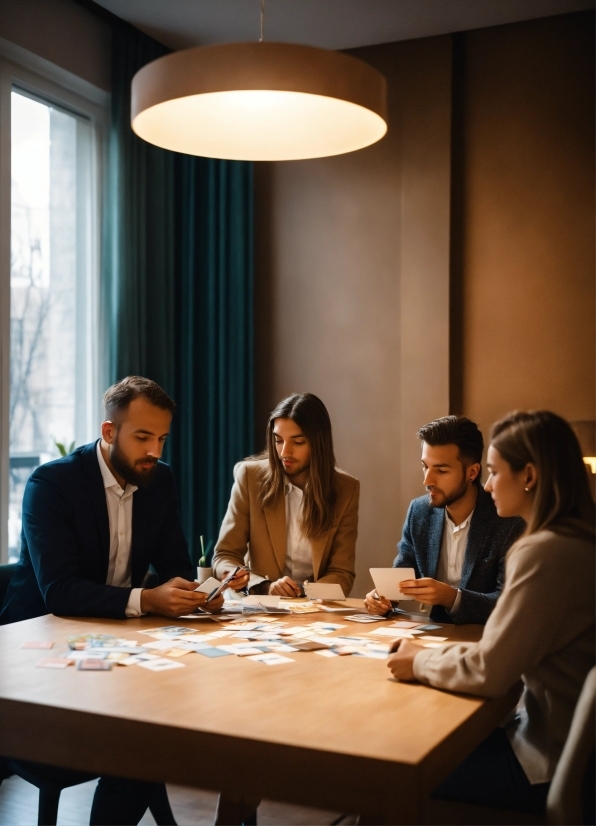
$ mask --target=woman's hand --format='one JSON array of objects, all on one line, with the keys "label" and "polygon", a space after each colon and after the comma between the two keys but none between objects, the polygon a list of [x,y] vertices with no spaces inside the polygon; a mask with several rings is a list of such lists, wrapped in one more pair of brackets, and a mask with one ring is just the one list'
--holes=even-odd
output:
[{"label": "woman's hand", "polygon": [[367,594],[365,599],[364,604],[368,613],[378,615],[382,615],[388,612],[392,607],[391,601],[377,594],[376,589]]},{"label": "woman's hand", "polygon": [[293,579],[288,576],[284,576],[276,581],[271,583],[268,594],[286,597],[298,597],[301,595],[301,591],[300,587]]},{"label": "woman's hand", "polygon": [[[250,573],[247,568],[241,568],[230,582],[227,587],[228,587],[235,591],[239,591],[244,589],[248,585]],[[233,568],[228,571],[226,571],[223,577],[224,579]]]},{"label": "woman's hand", "polygon": [[416,655],[422,648],[405,639],[393,641],[390,649],[391,653],[387,661],[387,666],[391,671],[395,680],[412,681],[416,680],[413,669],[413,662]]}]

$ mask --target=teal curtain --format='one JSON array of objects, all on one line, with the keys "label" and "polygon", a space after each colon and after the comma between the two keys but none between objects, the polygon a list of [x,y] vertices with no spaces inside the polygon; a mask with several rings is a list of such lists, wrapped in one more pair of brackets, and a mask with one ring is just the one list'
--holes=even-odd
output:
[{"label": "teal curtain", "polygon": [[155,379],[175,400],[178,406],[164,458],[170,462],[178,484],[182,523],[194,560],[200,555],[200,535],[212,549],[231,493],[233,464],[253,451],[253,169],[250,163],[183,156],[153,147],[137,138],[130,127],[130,82],[138,68],[168,51],[165,47],[127,24],[115,24],[113,38],[112,115],[109,141],[104,223],[103,274],[105,325],[108,336],[110,383],[132,373]]}]

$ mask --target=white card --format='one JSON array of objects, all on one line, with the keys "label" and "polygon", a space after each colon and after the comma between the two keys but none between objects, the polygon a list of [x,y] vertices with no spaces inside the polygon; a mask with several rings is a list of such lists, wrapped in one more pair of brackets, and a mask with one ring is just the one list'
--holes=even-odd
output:
[{"label": "white card", "polygon": [[179,642],[177,639],[169,639],[159,640],[152,642],[144,644],[144,648],[152,649],[157,650],[170,650],[174,648],[180,647],[184,647],[185,643],[183,642]]},{"label": "white card", "polygon": [[213,577],[210,577],[198,586],[195,590],[196,591],[204,593],[208,595],[213,591],[222,583]]},{"label": "white card", "polygon": [[447,637],[428,635],[427,637],[426,635],[420,639],[424,641],[425,642],[437,642],[435,643],[447,641],[448,639]]},{"label": "white card", "polygon": [[270,666],[275,665],[296,662],[292,659],[275,653],[262,653],[258,655],[246,657],[250,660],[263,663]]},{"label": "white card", "polygon": [[369,570],[374,583],[377,594],[387,599],[395,601],[397,600],[412,599],[400,591],[399,587],[399,583],[405,580],[412,580],[416,578],[415,572],[413,568],[371,568]]},{"label": "white card", "polygon": [[320,656],[321,656],[329,658],[339,656],[336,651],[326,650],[319,650],[312,653],[319,655]]},{"label": "white card", "polygon": [[345,600],[346,598],[344,592],[339,584],[331,583],[312,583],[308,582],[303,586],[308,599],[331,600]]},{"label": "white card", "polygon": [[241,599],[242,605],[261,605],[265,607],[277,608],[279,605],[280,597],[272,595],[251,595]]},{"label": "white card", "polygon": [[184,663],[163,658],[159,658],[151,661],[140,662],[138,665],[143,668],[153,671],[162,671],[185,667]]},{"label": "white card", "polygon": [[369,634],[376,636],[386,636],[390,637],[394,639],[403,638],[408,638],[412,639],[414,638],[411,632],[403,629],[383,628],[379,628],[370,631]]},{"label": "white card", "polygon": [[423,647],[432,648],[439,648],[443,647],[443,643],[431,642],[429,643],[425,643]]},{"label": "white card", "polygon": [[119,665],[124,665],[128,666],[140,664],[144,662],[161,659],[158,655],[146,653],[147,654],[139,654],[133,655],[123,660],[119,660]]}]

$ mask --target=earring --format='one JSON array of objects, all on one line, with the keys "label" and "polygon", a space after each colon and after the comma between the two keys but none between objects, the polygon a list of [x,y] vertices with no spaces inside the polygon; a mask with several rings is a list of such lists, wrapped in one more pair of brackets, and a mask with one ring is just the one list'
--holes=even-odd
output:
[{"label": "earring", "polygon": [[529,492],[530,488],[529,490],[529,487],[526,487],[524,488],[525,492]]}]

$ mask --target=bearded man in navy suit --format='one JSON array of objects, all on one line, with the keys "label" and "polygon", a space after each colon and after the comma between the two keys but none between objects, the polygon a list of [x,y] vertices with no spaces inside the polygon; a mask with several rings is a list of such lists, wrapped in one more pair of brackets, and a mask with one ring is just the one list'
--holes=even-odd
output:
[{"label": "bearded man in navy suit", "polygon": [[[464,416],[451,416],[438,419],[420,428],[417,434],[422,443],[422,466],[427,495],[414,500],[409,507],[393,567],[414,568],[416,579],[402,582],[400,588],[407,598],[431,607],[430,618],[441,623],[470,623],[485,624],[495,605],[503,587],[506,552],[523,531],[524,521],[518,518],[502,518],[498,516],[490,495],[484,491],[480,480],[483,449],[483,436],[476,424]],[[380,594],[373,591],[366,596],[365,604],[369,613],[390,615],[394,605]]]},{"label": "bearded man in navy suit", "polygon": [[[170,467],[159,461],[169,432],[175,404],[154,381],[133,375],[110,387],[104,396],[105,418],[101,428],[102,439],[79,448],[65,458],[38,467],[29,479],[24,493],[21,556],[8,588],[0,616],[0,625],[48,614],[118,618],[137,617],[150,612],[174,618],[203,606],[208,596],[195,590],[194,571],[179,520],[176,488]],[[160,789],[159,784],[101,777],[96,791],[90,821],[95,824],[137,824]],[[45,770],[43,766],[8,761],[9,768],[25,777]],[[142,587],[151,565],[161,583],[152,589]],[[220,610],[223,597],[210,601],[209,611]],[[78,781],[72,772],[63,773],[66,786]],[[62,770],[51,769],[54,776]]]}]

